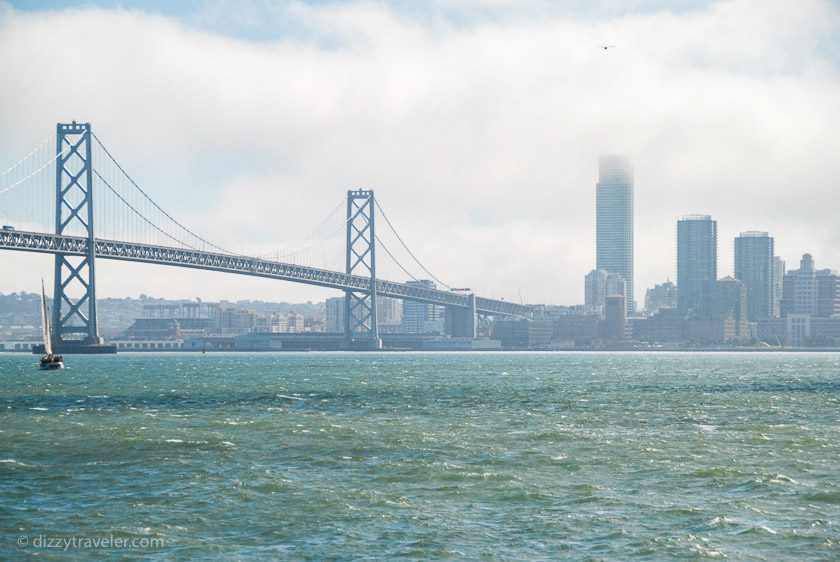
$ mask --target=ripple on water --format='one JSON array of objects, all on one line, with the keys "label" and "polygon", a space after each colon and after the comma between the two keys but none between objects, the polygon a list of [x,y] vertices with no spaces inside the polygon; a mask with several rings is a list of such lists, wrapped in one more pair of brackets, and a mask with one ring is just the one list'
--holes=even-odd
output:
[{"label": "ripple on water", "polygon": [[0,511],[0,530],[11,536],[48,530],[60,535],[92,535],[106,528],[127,537],[164,537],[167,547],[146,557],[181,559],[395,559],[643,559],[836,559],[840,518],[840,444],[837,435],[837,355],[733,354],[314,354],[79,357],[64,376],[32,374],[31,363],[0,353]]}]

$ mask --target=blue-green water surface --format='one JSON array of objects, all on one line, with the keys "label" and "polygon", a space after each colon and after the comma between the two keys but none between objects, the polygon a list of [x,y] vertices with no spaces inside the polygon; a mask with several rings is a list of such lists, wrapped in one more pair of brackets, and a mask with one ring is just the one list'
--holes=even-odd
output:
[{"label": "blue-green water surface", "polygon": [[[840,560],[840,354],[507,354],[124,354],[109,357],[71,356],[63,372],[37,371],[34,356],[0,354],[0,558],[80,559],[332,559],[705,560]],[[160,539],[155,547],[53,549],[34,546],[35,537]]]}]

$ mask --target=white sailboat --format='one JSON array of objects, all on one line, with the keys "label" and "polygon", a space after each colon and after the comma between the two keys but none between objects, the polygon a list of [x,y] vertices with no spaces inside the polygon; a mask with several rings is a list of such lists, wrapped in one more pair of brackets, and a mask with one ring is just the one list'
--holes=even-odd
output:
[{"label": "white sailboat", "polygon": [[52,332],[50,324],[49,315],[46,305],[45,293],[43,279],[42,282],[41,307],[41,320],[42,336],[45,354],[40,361],[40,368],[43,370],[50,370],[61,369],[65,366],[61,355],[54,355],[52,348]]}]

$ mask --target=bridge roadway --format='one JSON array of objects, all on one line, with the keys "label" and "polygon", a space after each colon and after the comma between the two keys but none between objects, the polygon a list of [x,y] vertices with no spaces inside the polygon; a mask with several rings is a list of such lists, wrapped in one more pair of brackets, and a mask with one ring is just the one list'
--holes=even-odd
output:
[{"label": "bridge roadway", "polygon": [[[94,239],[96,258],[147,263],[224,272],[282,280],[342,290],[366,291],[370,284],[370,278],[326,270],[241,256],[117,241]],[[88,252],[88,241],[86,237],[69,236],[12,230],[0,230],[0,249],[83,256]],[[468,308],[468,295],[413,286],[403,283],[381,280],[377,280],[376,295],[460,308]],[[501,300],[476,297],[476,312],[491,315],[527,317],[532,314],[532,307]]]}]

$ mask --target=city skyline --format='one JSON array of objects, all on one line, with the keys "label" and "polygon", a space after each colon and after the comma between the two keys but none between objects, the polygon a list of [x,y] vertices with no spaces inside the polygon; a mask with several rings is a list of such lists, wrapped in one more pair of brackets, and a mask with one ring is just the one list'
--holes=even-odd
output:
[{"label": "city skyline", "polygon": [[[247,9],[227,20],[221,3],[200,10],[150,1],[130,10],[106,0],[68,10],[69,1],[45,11],[27,2],[0,3],[0,54],[15,79],[0,94],[0,167],[11,164],[53,130],[55,122],[75,118],[91,122],[132,174],[169,211],[200,234],[221,233],[219,244],[256,251],[285,243],[312,227],[349,187],[372,186],[425,264],[448,282],[506,300],[568,304],[584,302],[580,276],[593,268],[595,239],[592,187],[597,180],[598,154],[628,153],[635,165],[635,266],[633,299],[641,303],[646,289],[675,276],[673,222],[686,213],[712,214],[720,226],[719,274],[733,273],[731,239],[749,229],[774,233],[777,255],[793,263],[806,251],[828,266],[840,263],[840,229],[829,204],[840,171],[831,124],[838,120],[837,10],[833,3],[816,1],[770,9],[758,2],[740,0],[677,8],[670,5],[513,8],[481,3],[449,8],[430,21],[394,4],[281,5],[269,14]],[[148,293],[176,297],[324,300],[336,293],[289,284],[104,262],[97,271],[101,297]],[[50,258],[6,253],[0,257],[0,291],[29,290],[53,268]],[[52,56],[59,47],[72,60],[86,60],[86,84],[110,84],[36,97],[76,75],[75,67]],[[141,60],[125,83],[111,85],[108,78],[123,59]],[[605,51],[594,48],[607,35],[617,47]],[[280,222],[261,210],[277,208],[284,213]],[[719,38],[712,50],[701,36]]]}]

